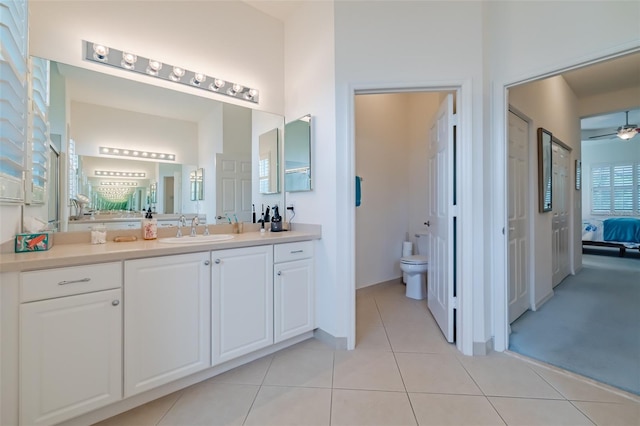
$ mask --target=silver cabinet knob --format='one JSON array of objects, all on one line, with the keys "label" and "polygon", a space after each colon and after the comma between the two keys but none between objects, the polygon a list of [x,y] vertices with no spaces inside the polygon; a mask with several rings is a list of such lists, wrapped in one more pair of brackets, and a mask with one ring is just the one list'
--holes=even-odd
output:
[{"label": "silver cabinet knob", "polygon": [[220,259],[216,259],[215,262],[216,264],[220,264],[221,263]]},{"label": "silver cabinet knob", "polygon": [[204,265],[209,266],[210,265],[210,261],[208,260],[207,259],[204,263]]},{"label": "silver cabinet knob", "polygon": [[282,271],[278,271],[277,274],[279,276],[283,275],[282,274]]},{"label": "silver cabinet knob", "polygon": [[113,306],[118,306],[120,302],[119,300],[113,300],[112,303]]}]

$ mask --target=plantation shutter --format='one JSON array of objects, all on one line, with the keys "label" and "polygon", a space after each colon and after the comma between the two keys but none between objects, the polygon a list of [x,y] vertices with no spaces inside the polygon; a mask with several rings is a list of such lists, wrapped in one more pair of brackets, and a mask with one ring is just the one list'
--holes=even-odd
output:
[{"label": "plantation shutter", "polygon": [[613,165],[613,211],[621,213],[629,213],[633,212],[634,203],[633,196],[634,189],[633,168],[633,164]]},{"label": "plantation shutter", "polygon": [[611,167],[608,165],[594,165],[592,168],[592,213],[609,213],[611,210],[611,198],[612,194],[611,187]]}]

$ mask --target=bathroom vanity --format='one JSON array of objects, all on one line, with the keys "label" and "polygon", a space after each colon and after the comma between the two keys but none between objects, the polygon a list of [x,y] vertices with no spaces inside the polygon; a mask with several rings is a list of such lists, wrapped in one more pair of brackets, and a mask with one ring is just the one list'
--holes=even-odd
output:
[{"label": "bathroom vanity", "polygon": [[319,227],[310,226],[306,230],[274,233],[246,232],[231,239],[195,244],[185,235],[183,243],[164,244],[161,240],[93,245],[87,243],[57,244],[49,252],[5,254],[0,257],[2,331],[2,415],[1,424],[49,425],[67,421],[71,424],[88,424],[119,413],[311,337],[315,326],[314,244],[320,237]]}]

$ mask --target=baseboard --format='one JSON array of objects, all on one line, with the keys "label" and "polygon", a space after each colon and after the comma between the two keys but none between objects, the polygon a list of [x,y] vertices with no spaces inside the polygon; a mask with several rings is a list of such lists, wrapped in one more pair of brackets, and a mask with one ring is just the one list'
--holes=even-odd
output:
[{"label": "baseboard", "polygon": [[488,354],[494,351],[494,341],[493,336],[485,342],[473,342],[473,356],[483,356]]},{"label": "baseboard", "polygon": [[319,328],[314,331],[314,337],[330,347],[334,348],[336,350],[347,350],[347,337],[336,337],[330,334]]},{"label": "baseboard", "polygon": [[542,305],[552,298],[554,296],[554,292],[552,289],[550,293],[549,293],[544,297],[535,303],[534,304],[531,309],[534,311],[536,311],[540,309]]}]

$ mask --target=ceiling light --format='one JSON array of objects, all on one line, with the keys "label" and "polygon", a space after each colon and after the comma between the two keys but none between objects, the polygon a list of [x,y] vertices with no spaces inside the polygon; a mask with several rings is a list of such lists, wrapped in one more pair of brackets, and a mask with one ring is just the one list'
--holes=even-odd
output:
[{"label": "ceiling light", "polygon": [[121,171],[111,171],[99,170],[95,170],[94,173],[97,176],[125,176],[138,178],[142,178],[146,177],[146,173],[144,172]]},{"label": "ceiling light", "polygon": [[[164,80],[186,85],[248,101],[256,104],[259,103],[259,91],[240,84],[217,78],[199,72],[195,72],[182,67],[167,64],[155,59],[146,58],[128,51],[119,50],[85,40],[85,59],[118,68],[147,75]],[[209,85],[202,84],[206,81],[211,81]],[[137,62],[142,65],[136,67]]]},{"label": "ceiling light", "polygon": [[138,186],[138,182],[128,181],[101,181],[99,184],[102,186],[116,186],[129,187],[133,187]]},{"label": "ceiling light", "polygon": [[638,129],[633,128],[629,128],[627,129],[623,129],[619,130],[617,136],[621,139],[627,141],[634,137],[638,132]]}]

